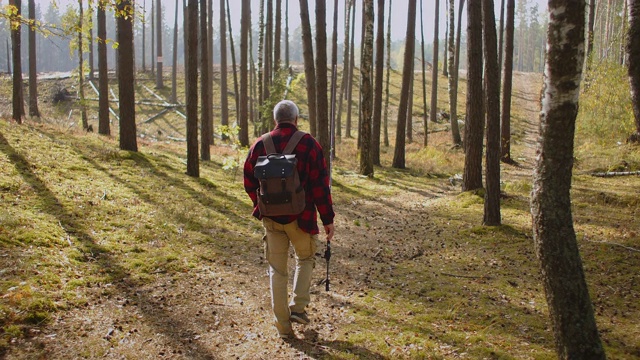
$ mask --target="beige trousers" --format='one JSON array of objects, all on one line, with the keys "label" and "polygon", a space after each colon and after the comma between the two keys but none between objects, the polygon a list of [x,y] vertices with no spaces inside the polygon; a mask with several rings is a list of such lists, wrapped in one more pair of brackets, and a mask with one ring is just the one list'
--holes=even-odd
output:
[{"label": "beige trousers", "polygon": [[[265,217],[262,222],[265,229],[265,255],[269,265],[270,282],[272,305],[275,318],[275,324],[280,334],[291,332],[290,312],[303,312],[310,301],[310,287],[313,269],[315,265],[315,258],[317,235],[312,235],[301,230],[296,221],[283,225]],[[288,298],[288,256],[290,243],[295,250],[296,264],[293,286],[293,297],[289,303]]]}]

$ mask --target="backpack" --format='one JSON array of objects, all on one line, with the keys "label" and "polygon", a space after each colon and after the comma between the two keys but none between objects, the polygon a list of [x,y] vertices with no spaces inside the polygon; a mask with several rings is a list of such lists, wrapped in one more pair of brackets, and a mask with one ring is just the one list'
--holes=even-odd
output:
[{"label": "backpack", "polygon": [[254,169],[254,176],[259,180],[260,186],[257,192],[258,205],[261,215],[266,216],[296,215],[302,212],[306,206],[304,189],[301,184],[297,168],[296,154],[291,154],[299,142],[306,133],[300,131],[296,131],[281,154],[276,152],[274,143],[269,132],[262,136],[267,156],[259,156]]}]

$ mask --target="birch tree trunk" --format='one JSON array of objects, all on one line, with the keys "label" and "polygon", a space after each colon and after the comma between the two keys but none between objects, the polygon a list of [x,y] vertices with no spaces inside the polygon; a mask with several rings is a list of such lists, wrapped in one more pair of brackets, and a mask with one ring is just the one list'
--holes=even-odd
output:
[{"label": "birch tree trunk", "polygon": [[547,46],[548,50],[540,122],[540,132],[536,163],[534,170],[531,209],[533,221],[534,247],[540,263],[543,283],[555,338],[556,351],[560,359],[606,359],[598,332],[573,225],[570,190],[572,177],[575,123],[578,110],[578,101],[584,56],[585,0],[558,0],[549,3],[550,20],[547,35]]}]

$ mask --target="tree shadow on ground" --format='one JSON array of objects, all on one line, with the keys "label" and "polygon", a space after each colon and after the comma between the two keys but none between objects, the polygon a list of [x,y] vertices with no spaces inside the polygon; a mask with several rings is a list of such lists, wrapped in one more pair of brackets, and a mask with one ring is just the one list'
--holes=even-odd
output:
[{"label": "tree shadow on ground", "polygon": [[308,329],[303,332],[304,338],[291,339],[286,341],[289,345],[308,356],[312,356],[319,359],[334,358],[339,354],[348,354],[359,359],[378,360],[384,360],[388,358],[380,354],[347,341],[331,340],[324,340],[319,338],[319,334],[314,329]]}]

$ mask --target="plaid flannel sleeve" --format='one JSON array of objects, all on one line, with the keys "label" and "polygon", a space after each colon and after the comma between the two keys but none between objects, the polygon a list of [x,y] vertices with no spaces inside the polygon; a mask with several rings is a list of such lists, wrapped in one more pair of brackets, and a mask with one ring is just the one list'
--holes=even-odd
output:
[{"label": "plaid flannel sleeve", "polygon": [[311,186],[313,200],[320,215],[323,225],[327,225],[332,224],[335,215],[333,210],[331,193],[329,183],[329,175],[327,165],[320,145],[316,142],[315,146],[311,148],[309,159],[309,179]]},{"label": "plaid flannel sleeve", "polygon": [[254,206],[254,208],[257,204],[257,194],[256,192],[259,187],[259,183],[258,179],[254,175],[254,168],[258,158],[260,155],[260,149],[263,147],[258,148],[260,143],[256,142],[250,149],[244,164],[243,172],[244,174],[244,186],[245,190],[251,199]]}]

